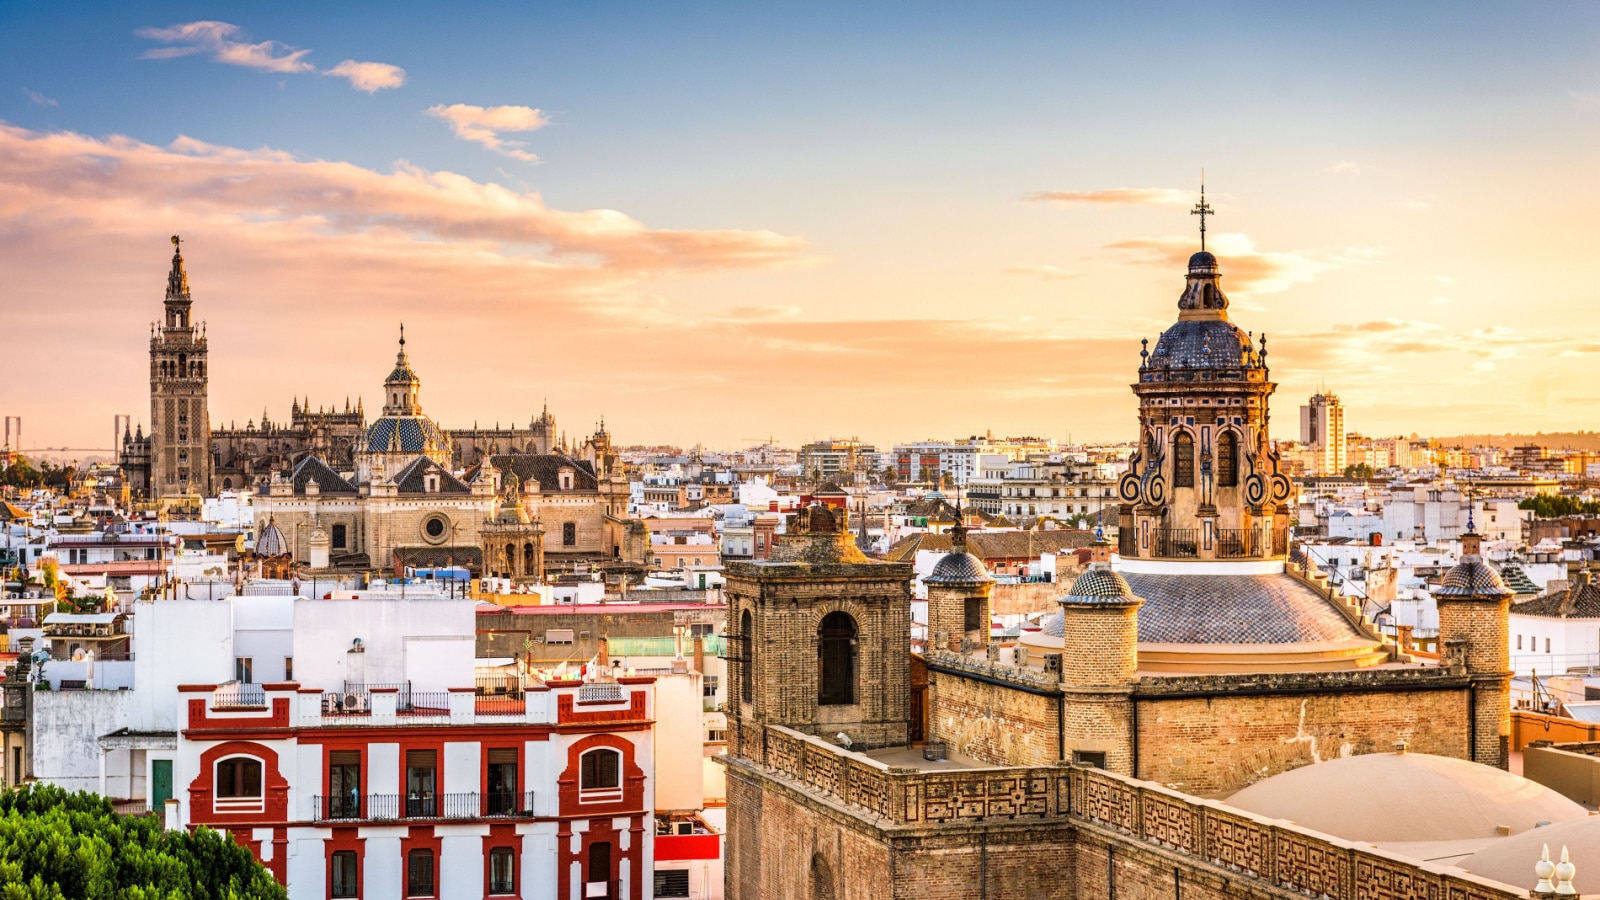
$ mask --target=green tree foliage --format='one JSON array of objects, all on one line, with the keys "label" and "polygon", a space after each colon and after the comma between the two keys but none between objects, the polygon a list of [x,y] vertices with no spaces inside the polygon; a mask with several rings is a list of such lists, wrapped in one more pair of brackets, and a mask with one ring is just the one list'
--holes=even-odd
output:
[{"label": "green tree foliage", "polygon": [[117,816],[106,798],[86,792],[71,793],[51,785],[34,785],[0,794],[0,900],[237,900],[284,900],[286,892],[254,857],[224,834],[209,829],[164,831],[156,817]]},{"label": "green tree foliage", "polygon": [[37,469],[26,457],[18,456],[11,465],[0,472],[0,486],[24,489],[44,487],[66,488],[75,474],[75,467],[68,465],[57,466],[47,461],[42,462]]},{"label": "green tree foliage", "polygon": [[1600,501],[1584,501],[1575,497],[1560,495],[1553,496],[1543,495],[1536,495],[1524,499],[1518,505],[1519,509],[1532,510],[1538,518],[1550,518],[1566,516],[1600,516]]},{"label": "green tree foliage", "polygon": [[1345,478],[1370,479],[1374,476],[1374,470],[1368,463],[1360,463],[1346,466],[1343,473]]}]

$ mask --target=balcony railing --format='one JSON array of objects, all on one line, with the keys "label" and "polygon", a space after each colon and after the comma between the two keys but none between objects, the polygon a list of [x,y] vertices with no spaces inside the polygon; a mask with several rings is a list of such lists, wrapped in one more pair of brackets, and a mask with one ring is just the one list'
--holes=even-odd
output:
[{"label": "balcony railing", "polygon": [[1269,556],[1271,549],[1271,535],[1270,530],[1264,534],[1259,530],[1251,528],[1240,529],[1217,529],[1216,558],[1223,559],[1246,558],[1259,558]]},{"label": "balcony railing", "polygon": [[218,686],[213,693],[211,708],[220,710],[263,707],[267,704],[262,684],[252,683],[232,682]]},{"label": "balcony railing", "polygon": [[397,703],[397,716],[448,716],[450,711],[449,692],[411,692],[405,697],[406,703]]},{"label": "balcony railing", "polygon": [[1199,554],[1199,529],[1162,529],[1154,532],[1155,544],[1155,556],[1165,558],[1197,558]]},{"label": "balcony railing", "polygon": [[464,792],[413,796],[378,794],[321,795],[314,798],[313,820],[321,822],[336,821],[385,821],[499,818],[530,817],[532,813],[534,792]]},{"label": "balcony railing", "polygon": [[620,702],[624,697],[621,685],[613,682],[598,682],[580,685],[578,692],[578,702]]}]

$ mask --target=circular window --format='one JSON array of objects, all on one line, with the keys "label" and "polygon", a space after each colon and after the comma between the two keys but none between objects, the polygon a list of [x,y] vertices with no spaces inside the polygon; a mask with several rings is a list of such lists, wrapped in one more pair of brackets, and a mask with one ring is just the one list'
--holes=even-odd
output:
[{"label": "circular window", "polygon": [[450,524],[448,518],[440,514],[436,514],[425,519],[422,524],[422,531],[424,539],[430,543],[437,544],[443,542],[447,536],[450,529]]}]

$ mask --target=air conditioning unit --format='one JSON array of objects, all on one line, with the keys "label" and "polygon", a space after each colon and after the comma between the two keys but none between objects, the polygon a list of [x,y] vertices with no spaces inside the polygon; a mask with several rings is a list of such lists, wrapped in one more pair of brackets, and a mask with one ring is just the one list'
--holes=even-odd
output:
[{"label": "air conditioning unit", "polygon": [[1062,654],[1056,653],[1048,653],[1044,655],[1044,671],[1059,678],[1062,673]]}]

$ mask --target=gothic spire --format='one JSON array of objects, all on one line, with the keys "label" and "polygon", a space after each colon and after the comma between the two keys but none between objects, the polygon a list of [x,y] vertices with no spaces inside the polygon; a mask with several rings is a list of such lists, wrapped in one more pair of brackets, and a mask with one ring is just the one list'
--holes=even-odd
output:
[{"label": "gothic spire", "polygon": [[171,241],[175,249],[169,274],[166,296],[167,301],[179,300],[184,301],[190,301],[190,291],[181,250],[181,237],[173,234]]}]

